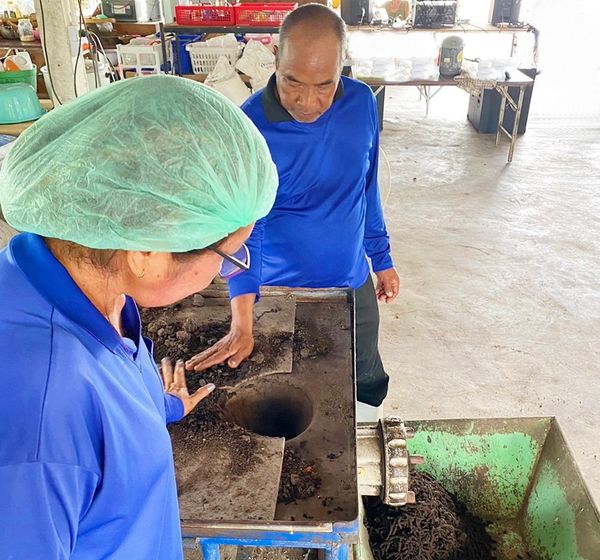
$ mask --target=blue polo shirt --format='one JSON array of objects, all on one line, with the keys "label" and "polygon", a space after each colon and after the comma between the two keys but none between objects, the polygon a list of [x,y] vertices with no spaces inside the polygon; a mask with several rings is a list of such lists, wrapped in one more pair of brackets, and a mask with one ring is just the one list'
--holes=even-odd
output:
[{"label": "blue polo shirt", "polygon": [[258,294],[260,285],[270,285],[314,288],[343,287],[358,288],[364,284],[369,274],[368,257],[375,272],[393,268],[388,236],[381,206],[378,183],[379,139],[376,101],[370,88],[361,82],[342,76],[332,106],[316,122],[308,124],[295,121],[277,100],[275,75],[266,88],[250,98],[242,108],[265,138],[279,174],[279,184],[275,203],[268,215],[257,222],[248,243],[251,254],[250,270],[229,280],[230,297],[250,293]]},{"label": "blue polo shirt", "polygon": [[0,455],[0,557],[28,560],[79,559],[94,560],[175,559],[183,557],[171,442],[165,424],[183,417],[182,400],[165,394],[152,355],[151,342],[142,337],[140,319],[135,303],[128,297],[121,319],[128,338],[121,337],[80,290],[62,266],[54,257],[41,237],[31,234],[20,234],[0,254]]}]

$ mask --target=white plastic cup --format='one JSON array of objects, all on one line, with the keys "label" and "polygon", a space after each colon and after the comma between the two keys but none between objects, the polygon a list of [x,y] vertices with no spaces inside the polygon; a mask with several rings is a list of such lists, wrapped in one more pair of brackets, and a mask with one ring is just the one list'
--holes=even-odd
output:
[{"label": "white plastic cup", "polygon": [[47,66],[43,66],[40,70],[42,74],[48,95],[51,101],[55,104],[57,104],[55,102],[51,84]]}]

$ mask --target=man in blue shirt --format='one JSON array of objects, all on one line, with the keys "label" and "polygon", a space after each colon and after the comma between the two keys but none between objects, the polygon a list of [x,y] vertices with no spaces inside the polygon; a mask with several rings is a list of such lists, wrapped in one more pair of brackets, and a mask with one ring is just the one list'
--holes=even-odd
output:
[{"label": "man in blue shirt", "polygon": [[[242,108],[265,137],[279,174],[279,185],[275,205],[269,214],[257,223],[248,244],[252,256],[250,270],[228,281],[233,310],[231,332],[213,347],[188,361],[187,368],[200,370],[225,360],[234,368],[253,350],[252,307],[262,285],[315,288],[348,287],[356,290],[357,377],[358,401],[378,407],[386,396],[388,381],[377,348],[379,317],[377,301],[390,302],[398,295],[399,278],[394,268],[378,189],[378,117],[375,99],[369,87],[363,83],[341,76],[346,31],[343,21],[332,11],[321,5],[311,4],[299,8],[289,15],[281,26],[277,70],[266,88],[250,98]],[[367,256],[378,280],[376,289],[372,283]]]},{"label": "man in blue shirt", "polygon": [[[229,281],[232,310],[231,332],[213,347],[189,360],[186,367],[201,370],[226,360],[234,368],[253,351],[254,341],[252,334],[252,307],[262,285],[314,288],[347,287],[356,289],[357,381],[359,402],[378,407],[387,394],[388,380],[377,347],[379,320],[377,301],[390,302],[397,296],[400,284],[393,262],[379,195],[377,174],[379,150],[378,118],[375,98],[366,84],[341,76],[346,34],[344,22],[332,11],[322,5],[310,4],[299,8],[288,15],[281,28],[277,70],[266,88],[252,96],[242,108],[265,137],[279,174],[277,197],[271,213],[257,223],[248,244],[252,256],[250,270]],[[377,278],[377,288],[373,287],[367,257]]]}]

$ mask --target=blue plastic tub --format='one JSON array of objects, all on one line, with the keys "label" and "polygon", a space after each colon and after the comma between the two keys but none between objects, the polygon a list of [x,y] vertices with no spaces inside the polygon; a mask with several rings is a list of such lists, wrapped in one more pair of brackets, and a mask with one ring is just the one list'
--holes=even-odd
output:
[{"label": "blue plastic tub", "polygon": [[189,52],[186,51],[185,46],[190,43],[199,41],[203,38],[203,34],[193,35],[178,34],[176,39],[172,43],[174,59],[175,71],[178,74],[192,74],[193,71]]}]

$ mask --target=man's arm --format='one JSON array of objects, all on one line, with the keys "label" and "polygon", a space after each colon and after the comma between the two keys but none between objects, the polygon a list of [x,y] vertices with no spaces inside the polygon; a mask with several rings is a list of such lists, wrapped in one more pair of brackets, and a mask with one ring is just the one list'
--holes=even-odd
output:
[{"label": "man's arm", "polygon": [[262,246],[265,223],[265,218],[257,221],[250,237],[246,243],[250,253],[250,269],[230,279],[228,284],[231,301],[232,319],[229,333],[211,347],[188,360],[185,365],[188,370],[201,371],[226,361],[229,367],[235,368],[251,354],[254,348],[253,327],[253,308],[255,302],[260,295],[261,272],[262,266]]},{"label": "man's arm", "polygon": [[372,269],[376,273],[378,280],[376,289],[377,297],[380,301],[390,302],[397,296],[399,291],[400,281],[392,260],[390,243],[382,208],[378,180],[379,152],[379,137],[378,116],[375,96],[371,100],[370,116],[372,120],[374,133],[373,140],[369,154],[370,167],[367,173],[365,186],[366,202],[366,212],[364,246],[367,254],[371,261]]}]

